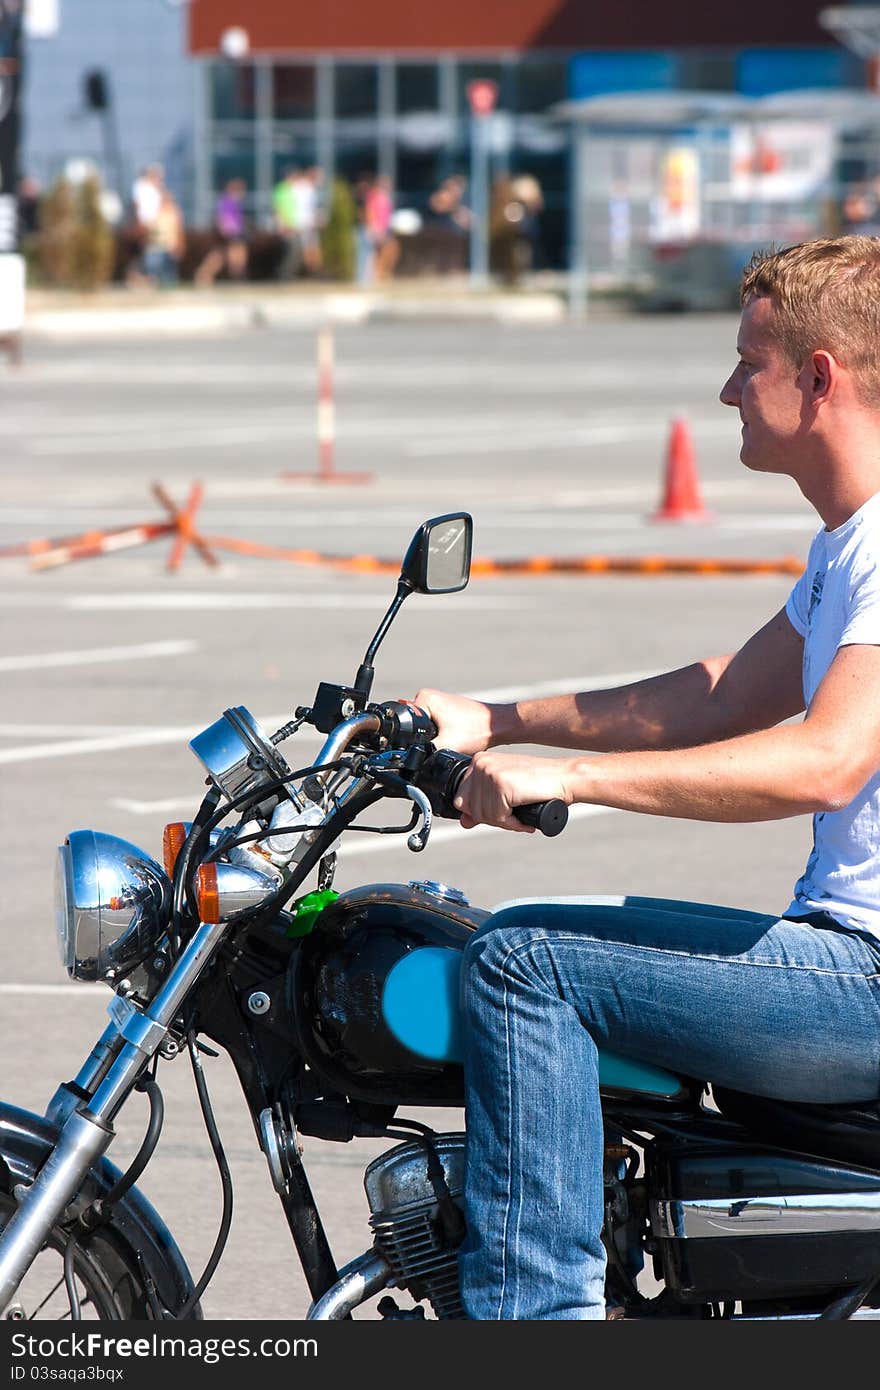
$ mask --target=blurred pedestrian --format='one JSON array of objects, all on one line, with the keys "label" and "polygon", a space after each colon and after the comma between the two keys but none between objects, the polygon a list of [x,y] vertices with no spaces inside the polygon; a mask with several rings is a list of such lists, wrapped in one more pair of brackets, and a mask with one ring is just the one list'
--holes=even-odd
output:
[{"label": "blurred pedestrian", "polygon": [[321,269],[321,230],[324,220],[323,189],[324,185],[324,171],[316,164],[301,172],[294,185],[295,220],[301,247],[304,267],[307,273],[314,274]]},{"label": "blurred pedestrian", "polygon": [[373,280],[381,282],[390,278],[399,257],[399,245],[391,230],[391,223],[394,210],[394,201],[391,178],[386,175],[379,175],[372,182],[366,193],[364,207],[364,223],[372,251]]},{"label": "blurred pedestrian", "polygon": [[539,268],[541,261],[540,217],[544,207],[544,197],[539,181],[532,173],[520,173],[513,178],[511,192],[523,211],[517,222],[517,258],[519,275]]},{"label": "blurred pedestrian", "polygon": [[359,284],[372,284],[374,273],[374,248],[367,223],[367,199],[375,176],[370,173],[361,173],[355,181],[352,192],[355,204],[357,221],[356,230],[356,279]]},{"label": "blurred pedestrian", "polygon": [[215,244],[209,251],[195,271],[194,280],[197,285],[204,286],[213,284],[218,275],[224,272],[230,281],[242,281],[246,278],[248,259],[248,232],[244,207],[246,184],[242,178],[233,178],[228,181],[216,202],[214,217]]},{"label": "blurred pedestrian", "polygon": [[841,211],[842,229],[845,234],[880,235],[880,187],[876,194],[869,184],[861,184],[851,187],[844,198]]},{"label": "blurred pedestrian", "polygon": [[153,229],[161,207],[164,185],[164,170],[161,164],[155,163],[143,168],[134,181],[131,190],[131,215],[125,238],[130,252],[131,258],[126,274],[126,282],[133,286],[151,282],[144,261],[148,245],[153,233]]},{"label": "blurred pedestrian", "polygon": [[292,280],[299,275],[303,262],[303,253],[298,226],[298,202],[296,186],[302,171],[291,165],[273,188],[272,203],[275,229],[282,241],[283,248],[277,274],[281,280]]},{"label": "blurred pedestrian", "polygon": [[148,235],[142,261],[143,272],[151,283],[163,286],[175,284],[179,281],[179,269],[185,247],[185,229],[183,216],[179,205],[168,188],[163,188],[158,211]]},{"label": "blurred pedestrian", "polygon": [[18,220],[19,234],[23,238],[36,234],[39,230],[40,205],[42,196],[42,188],[38,181],[33,175],[25,174],[19,181],[17,193]]}]

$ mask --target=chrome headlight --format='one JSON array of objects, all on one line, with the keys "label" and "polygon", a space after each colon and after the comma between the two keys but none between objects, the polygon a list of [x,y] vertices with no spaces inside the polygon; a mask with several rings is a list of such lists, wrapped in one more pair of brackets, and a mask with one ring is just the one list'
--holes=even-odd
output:
[{"label": "chrome headlight", "polygon": [[139,966],[157,947],[170,919],[171,883],[161,866],[141,849],[119,838],[90,830],[73,831],[57,852],[55,888],[56,925],[62,962],[71,978],[87,982],[102,979],[110,971],[121,976]]}]

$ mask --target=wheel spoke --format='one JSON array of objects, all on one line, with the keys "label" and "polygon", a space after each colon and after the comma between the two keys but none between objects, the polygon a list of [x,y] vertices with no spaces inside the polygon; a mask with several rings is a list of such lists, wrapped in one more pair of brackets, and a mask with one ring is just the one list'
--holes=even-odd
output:
[{"label": "wheel spoke", "polygon": [[62,1276],[54,1286],[49,1291],[40,1304],[34,1309],[33,1313],[29,1316],[28,1320],[33,1320],[41,1310],[62,1285],[64,1281]]}]

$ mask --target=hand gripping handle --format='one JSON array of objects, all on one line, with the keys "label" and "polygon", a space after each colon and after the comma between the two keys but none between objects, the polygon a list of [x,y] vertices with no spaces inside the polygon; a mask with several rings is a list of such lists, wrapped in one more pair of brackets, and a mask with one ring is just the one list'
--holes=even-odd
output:
[{"label": "hand gripping handle", "polygon": [[[470,756],[442,748],[430,756],[419,774],[418,783],[428,794],[436,814],[450,818],[460,818],[460,813],[453,804],[459,783],[471,761]],[[568,805],[559,798],[546,801],[528,804],[515,808],[513,814],[525,825],[532,826],[548,837],[556,836],[564,829],[568,819]]]}]

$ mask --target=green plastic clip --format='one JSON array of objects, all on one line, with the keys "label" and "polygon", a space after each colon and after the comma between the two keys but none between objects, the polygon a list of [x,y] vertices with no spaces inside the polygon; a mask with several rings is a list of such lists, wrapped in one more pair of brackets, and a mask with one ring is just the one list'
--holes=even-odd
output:
[{"label": "green plastic clip", "polygon": [[320,913],[340,895],[331,889],[320,891],[313,891],[294,901],[289,910],[292,918],[286,928],[285,935],[289,937],[302,937],[311,932]]}]

